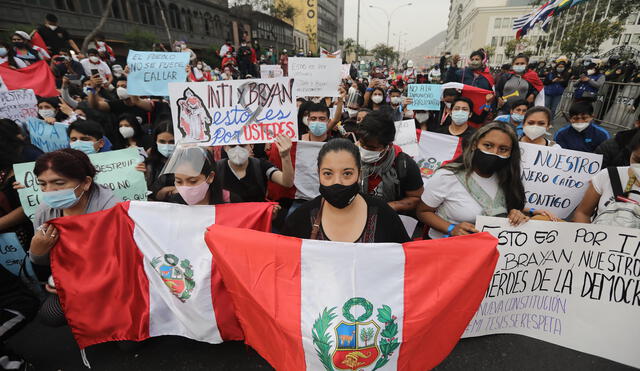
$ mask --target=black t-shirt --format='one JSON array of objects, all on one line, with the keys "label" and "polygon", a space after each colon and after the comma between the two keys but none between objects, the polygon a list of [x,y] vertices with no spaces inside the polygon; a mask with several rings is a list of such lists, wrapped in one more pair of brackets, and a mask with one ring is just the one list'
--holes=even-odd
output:
[{"label": "black t-shirt", "polygon": [[58,54],[61,49],[69,49],[70,47],[68,40],[72,39],[67,31],[67,30],[62,27],[58,26],[55,30],[52,30],[48,27],[44,25],[40,25],[38,28],[38,32],[44,41],[50,49],[53,55]]},{"label": "black t-shirt", "polygon": [[[399,198],[391,200],[383,200],[387,202],[396,201],[405,197],[407,191],[414,191],[423,186],[423,181],[421,176],[420,169],[415,161],[410,156],[403,152],[402,152],[397,155],[393,165],[398,174],[399,186]],[[382,192],[382,183],[379,177],[374,181],[375,183],[375,188],[368,193],[384,199]],[[372,179],[369,179],[369,184],[372,185]]]},{"label": "black t-shirt", "polygon": [[[221,160],[223,163],[223,189],[230,192],[230,201],[233,203],[248,202],[264,202],[266,195],[266,185],[268,180],[271,180],[271,176],[278,170],[272,163],[262,158],[258,159],[250,158],[245,175],[242,179],[238,179],[231,169],[227,160]],[[257,177],[262,177],[262,181],[259,181]],[[259,161],[256,166],[254,161]],[[259,167],[259,173],[256,171]]]},{"label": "black t-shirt", "polygon": [[[374,240],[365,242],[386,243],[384,242],[399,243],[411,241],[402,222],[397,213],[383,201],[379,198],[363,195],[367,204],[368,212],[368,218],[375,214],[375,223]],[[312,226],[312,222],[316,217],[321,204],[322,197],[319,196],[314,199],[303,204],[287,218],[283,234],[289,236],[306,239],[310,238]]]}]

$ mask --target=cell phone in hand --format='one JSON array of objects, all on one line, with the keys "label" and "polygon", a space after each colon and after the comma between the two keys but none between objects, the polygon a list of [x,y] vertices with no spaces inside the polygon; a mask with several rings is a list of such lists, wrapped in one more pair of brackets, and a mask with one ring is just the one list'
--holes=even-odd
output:
[{"label": "cell phone in hand", "polygon": [[92,69],[90,70],[91,76],[94,76],[99,74],[99,71],[96,69]]}]

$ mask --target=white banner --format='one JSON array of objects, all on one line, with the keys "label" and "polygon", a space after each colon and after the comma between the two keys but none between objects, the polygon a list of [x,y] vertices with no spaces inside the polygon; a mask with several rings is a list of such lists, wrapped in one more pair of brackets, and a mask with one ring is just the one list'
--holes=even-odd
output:
[{"label": "white banner", "polygon": [[294,91],[294,80],[289,78],[234,80],[210,82],[169,83],[170,102],[176,141],[193,142],[207,146],[235,144],[272,142],[278,134],[283,134],[295,141],[298,136],[297,113]]},{"label": "white banner", "polygon": [[260,67],[260,77],[263,78],[272,78],[283,77],[283,71],[280,65],[273,65],[261,64]]},{"label": "white banner", "polygon": [[24,124],[31,117],[37,117],[37,99],[32,89],[20,89],[18,90],[4,91],[0,90],[0,118],[6,118]]},{"label": "white banner", "polygon": [[481,216],[476,221],[477,230],[490,232],[499,239],[500,258],[493,277],[478,311],[467,327],[463,337],[470,337],[506,333],[524,335],[616,361],[634,367],[640,367],[640,353],[638,349],[640,338],[640,230],[588,224],[530,221],[519,227],[510,226],[507,219]]},{"label": "white banner", "polygon": [[526,207],[549,210],[559,217],[567,218],[580,202],[589,185],[589,180],[600,171],[602,162],[602,155],[590,153],[525,143],[520,143],[522,152],[521,168],[526,197]]},{"label": "white banner", "polygon": [[426,182],[442,164],[455,158],[462,150],[461,139],[457,137],[449,135],[430,132],[422,130],[418,144],[419,152],[418,157],[414,158],[420,168],[421,174],[425,183],[425,189],[427,189]]},{"label": "white banner", "polygon": [[295,89],[296,97],[337,97],[341,76],[342,63],[340,59],[330,58],[306,58],[299,57],[295,58],[289,58],[289,65],[288,69],[289,77],[295,78]]},{"label": "white banner", "polygon": [[294,181],[294,185],[296,188],[296,199],[311,200],[319,195],[319,183],[317,163],[318,154],[321,148],[326,143],[322,142],[300,141],[297,142]]},{"label": "white banner", "polygon": [[416,132],[415,121],[412,119],[408,120],[398,121],[395,122],[396,133],[395,136],[394,143],[402,148],[403,152],[415,159],[419,156],[419,151]]}]

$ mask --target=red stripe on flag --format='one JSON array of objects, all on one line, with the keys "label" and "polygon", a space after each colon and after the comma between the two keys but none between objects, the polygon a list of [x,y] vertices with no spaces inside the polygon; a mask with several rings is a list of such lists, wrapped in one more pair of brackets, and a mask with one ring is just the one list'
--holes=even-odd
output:
[{"label": "red stripe on flag", "polygon": [[60,237],[56,245],[51,251],[51,266],[58,294],[70,327],[80,348],[84,348],[98,343],[119,340],[141,341],[149,337],[149,286],[143,263],[143,257],[133,238],[134,223],[127,214],[129,202],[121,203],[110,209],[94,213],[54,219],[49,222],[58,228]]},{"label": "red stripe on flag", "polygon": [[31,43],[44,49],[49,52],[50,52],[48,47],[40,35],[38,31],[34,31],[32,35],[31,36]]},{"label": "red stripe on flag", "polygon": [[[267,203],[246,203],[242,204],[226,204],[216,205],[215,214],[215,223],[230,227],[245,228],[254,229],[267,232],[270,231],[273,204]],[[222,338],[227,341],[232,340],[244,340],[244,335],[235,315],[235,310],[229,293],[226,288],[221,275],[214,258],[212,259],[211,276],[211,286],[213,306],[216,317],[217,326]]]},{"label": "red stripe on flag", "polygon": [[[208,229],[205,239],[225,279],[225,284],[232,296],[236,311],[245,336],[245,342],[252,347],[272,365],[280,371],[295,370],[304,370],[306,366],[301,338],[301,278],[300,274],[301,240],[293,238],[247,230],[228,228],[217,223]],[[255,245],[264,247],[256,250]]]},{"label": "red stripe on flag", "polygon": [[474,235],[433,240],[426,244],[422,241],[403,244],[405,257],[403,338],[398,361],[398,370],[426,370],[431,369],[441,362],[452,350],[480,305],[493,273],[498,259],[497,240],[487,232]]},{"label": "red stripe on flag", "polygon": [[43,97],[50,97],[59,96],[60,94],[56,88],[55,79],[48,65],[45,61],[38,61],[26,67],[18,69],[9,68],[4,65],[0,65],[0,76],[9,90],[24,89],[32,89],[36,95]]}]

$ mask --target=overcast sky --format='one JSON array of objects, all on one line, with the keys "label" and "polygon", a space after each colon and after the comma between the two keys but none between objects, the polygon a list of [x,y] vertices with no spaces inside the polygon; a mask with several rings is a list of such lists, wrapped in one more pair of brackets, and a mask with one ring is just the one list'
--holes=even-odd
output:
[{"label": "overcast sky", "polygon": [[[368,7],[372,5],[386,9],[388,14],[401,5],[412,1],[411,6],[401,8],[394,13],[391,20],[390,43],[396,49],[398,45],[398,33],[408,33],[401,38],[407,41],[406,48],[410,50],[440,32],[446,29],[450,0],[360,0],[361,4],[360,39],[360,44],[369,49],[378,43],[386,43],[387,37],[387,17],[381,10]],[[344,22],[345,38],[352,38],[356,41],[357,17],[357,8],[358,0],[345,0],[345,18]],[[404,41],[401,41],[401,49],[404,49]]]}]

